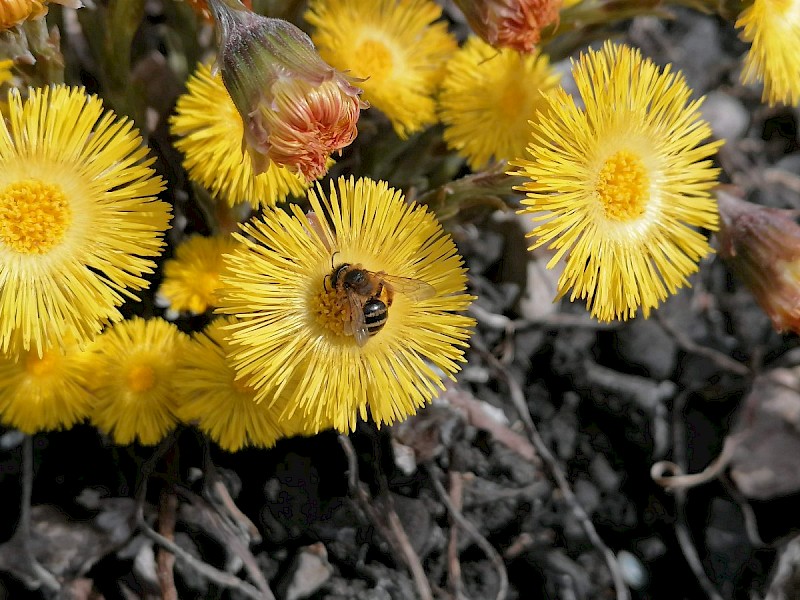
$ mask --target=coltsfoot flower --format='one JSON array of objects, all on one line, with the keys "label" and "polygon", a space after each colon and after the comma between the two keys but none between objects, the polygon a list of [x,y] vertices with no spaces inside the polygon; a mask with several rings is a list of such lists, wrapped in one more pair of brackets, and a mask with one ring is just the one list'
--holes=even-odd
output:
[{"label": "coltsfoot flower", "polygon": [[476,37],[471,37],[448,63],[439,98],[440,115],[445,128],[443,136],[448,145],[466,158],[470,167],[474,170],[484,167],[492,160],[507,160],[524,155],[530,135],[529,121],[537,118],[537,111],[546,107],[542,96],[558,86],[560,75],[551,68],[547,56],[537,53],[523,54],[511,49],[498,50]]},{"label": "coltsfoot flower", "polygon": [[455,4],[461,9],[474,32],[493,47],[513,49],[520,52],[531,52],[540,40],[542,30],[557,21],[562,2],[561,0],[454,0]]},{"label": "coltsfoot flower", "polygon": [[174,146],[184,154],[183,166],[187,170],[189,178],[206,188],[216,197],[231,205],[246,202],[255,208],[262,206],[272,206],[290,196],[297,196],[303,194],[307,186],[305,178],[271,161],[263,173],[256,174],[246,149],[242,143],[245,133],[243,122],[222,81],[221,75],[212,73],[210,66],[201,64],[189,79],[186,93],[178,98],[175,114],[170,118],[171,133],[178,138]]},{"label": "coltsfoot flower", "polygon": [[219,40],[219,63],[223,81],[244,123],[245,139],[256,175],[269,168],[270,161],[299,173],[309,181],[326,174],[329,155],[349,145],[357,135],[357,123],[361,108],[366,106],[359,98],[361,90],[352,85],[350,79],[327,64],[317,53],[311,40],[305,33],[287,21],[263,17],[248,10],[237,0],[208,0],[218,26]]},{"label": "coltsfoot flower", "polygon": [[312,36],[323,58],[336,68],[363,79],[359,84],[364,90],[364,98],[388,117],[398,135],[404,138],[436,122],[435,97],[446,62],[457,48],[456,39],[448,32],[446,22],[439,20],[443,10],[432,0],[311,0],[305,18],[315,29]]},{"label": "coltsfoot flower", "polygon": [[164,278],[158,293],[166,302],[172,311],[186,311],[196,314],[204,313],[208,308],[217,306],[217,292],[219,285],[219,276],[224,264],[223,259],[224,254],[232,252],[240,245],[231,235],[219,235],[208,237],[194,235],[181,243],[176,250],[175,257],[164,262],[163,268]]},{"label": "coltsfoot flower", "polygon": [[740,14],[735,26],[742,29],[741,37],[752,45],[746,57],[742,77],[743,84],[763,80],[763,92],[762,99],[773,105],[779,103],[796,106],[800,100],[800,32],[800,0],[756,0]]},{"label": "coltsfoot flower", "polygon": [[69,337],[81,344],[95,336],[106,323],[123,319],[118,307],[137,290],[145,289],[150,283],[142,276],[153,272],[153,257],[159,256],[170,217],[170,206],[155,197],[165,186],[149,165],[153,162],[132,122],[103,109],[102,101],[81,89],[59,86],[43,89],[33,89],[25,102],[16,89],[9,92],[9,119],[0,119],[0,351],[7,352],[13,338],[39,353],[52,346],[63,345]]},{"label": "coltsfoot flower", "polygon": [[195,335],[184,353],[180,358],[175,376],[175,385],[181,398],[178,414],[182,421],[196,423],[198,427],[225,450],[235,452],[246,446],[271,447],[281,438],[298,433],[297,429],[302,429],[302,420],[299,412],[292,418],[281,418],[285,403],[276,400],[256,402],[256,390],[236,377],[237,373],[228,357],[234,351],[227,339],[225,327],[237,323],[234,317],[215,319],[203,332]]},{"label": "coltsfoot flower", "polygon": [[125,445],[137,440],[145,445],[157,444],[177,423],[178,401],[174,381],[178,358],[186,353],[190,338],[174,325],[159,318],[145,320],[137,316],[111,326],[94,340],[88,349],[91,354],[90,364],[92,375],[89,385],[96,397],[96,404],[91,415],[92,422],[101,430],[109,434],[116,444]]},{"label": "coltsfoot flower", "polygon": [[[309,433],[331,425],[341,431],[352,431],[358,417],[366,419],[369,413],[378,424],[402,420],[434,397],[444,376],[452,378],[459,369],[474,320],[463,315],[473,298],[464,292],[467,277],[453,242],[425,207],[407,204],[400,193],[382,182],[339,178],[326,198],[321,189],[308,193],[313,215],[305,215],[294,205],[291,214],[276,210],[243,226],[242,248],[229,255],[222,277],[220,312],[237,316],[239,322],[229,327],[233,363],[242,381],[256,389],[256,400],[265,403],[279,397],[287,403],[282,418],[300,415]],[[416,294],[395,277],[420,282],[428,293]],[[387,284],[365,296],[362,284],[376,280]],[[369,329],[365,336],[357,334],[359,321]]]},{"label": "coltsfoot flower", "polygon": [[13,76],[11,72],[14,62],[13,60],[0,60],[0,85],[1,85],[11,80]]},{"label": "coltsfoot flower", "polygon": [[83,3],[79,0],[3,0],[0,3],[0,32],[8,29],[30,19],[36,19],[44,17],[48,11],[48,3],[60,4],[67,7],[74,8],[81,8]]},{"label": "coltsfoot flower", "polygon": [[719,231],[717,235],[720,242],[720,255],[739,279],[749,288],[756,300],[772,321],[774,328],[779,332],[792,331],[800,334],[800,226],[796,221],[797,212],[760,206],[741,200],[721,189],[717,193],[721,218]]},{"label": "coltsfoot flower", "polygon": [[41,356],[34,350],[19,350],[0,354],[0,422],[29,434],[43,431],[69,428],[85,419],[90,412],[95,400],[88,388],[88,381],[91,375],[87,353],[81,350],[77,344],[69,343],[65,347],[46,350]]},{"label": "coltsfoot flower", "polygon": [[546,246],[555,251],[548,268],[565,258],[566,263],[558,284],[558,299],[571,291],[570,300],[585,299],[592,315],[602,321],[632,318],[640,306],[645,317],[670,294],[689,284],[686,276],[698,270],[697,262],[712,251],[704,234],[694,228],[717,229],[717,206],[709,191],[715,184],[718,172],[710,160],[722,142],[702,143],[711,136],[710,126],[700,118],[701,99],[691,101],[691,92],[681,75],[666,67],[663,71],[630,47],[606,43],[601,50],[584,53],[573,67],[573,74],[585,108],[581,108],[562,88],[545,97],[547,107],[533,126],[533,138],[527,150],[532,159],[515,161],[516,174],[531,178],[519,190],[527,192],[525,213],[537,213],[530,236],[536,238],[531,248]]}]

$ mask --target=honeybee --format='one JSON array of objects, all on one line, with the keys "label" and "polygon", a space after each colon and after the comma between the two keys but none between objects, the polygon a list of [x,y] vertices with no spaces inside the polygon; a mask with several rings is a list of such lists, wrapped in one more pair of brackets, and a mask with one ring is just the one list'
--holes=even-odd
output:
[{"label": "honeybee", "polygon": [[342,263],[333,267],[332,272],[324,278],[325,291],[329,289],[343,291],[348,298],[350,318],[345,324],[344,331],[346,335],[353,335],[358,345],[363,347],[372,336],[382,329],[388,318],[388,308],[393,304],[395,292],[399,292],[411,299],[417,301],[428,299],[435,295],[435,288],[423,281],[415,279],[390,275],[382,271],[374,272],[367,270],[359,264]]}]

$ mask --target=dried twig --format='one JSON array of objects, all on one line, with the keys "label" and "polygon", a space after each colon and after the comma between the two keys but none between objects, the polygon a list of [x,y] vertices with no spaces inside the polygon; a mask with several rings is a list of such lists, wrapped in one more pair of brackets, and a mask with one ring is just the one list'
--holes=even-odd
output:
[{"label": "dried twig", "polygon": [[445,505],[451,518],[470,536],[486,555],[492,563],[498,574],[499,582],[496,600],[503,600],[507,597],[509,584],[507,572],[502,557],[492,545],[477,529],[472,523],[465,518],[461,512],[451,501],[446,490],[439,480],[442,472],[434,465],[430,464],[426,467],[429,472],[430,479],[441,500]]},{"label": "dried twig", "polygon": [[443,396],[450,404],[463,410],[466,414],[468,422],[476,428],[489,432],[495,440],[517,453],[523,458],[538,466],[542,463],[537,456],[534,448],[525,436],[519,434],[497,420],[491,417],[484,408],[483,403],[478,400],[467,391],[456,386],[449,386]]},{"label": "dried twig", "polygon": [[657,321],[661,326],[674,340],[681,349],[688,353],[697,355],[708,359],[721,369],[742,376],[747,376],[752,374],[751,370],[748,366],[713,348],[701,345],[692,340],[687,334],[679,329],[671,322],[663,316],[656,312],[655,317]]},{"label": "dried twig", "polygon": [[492,329],[505,331],[510,334],[515,332],[533,328],[560,328],[565,327],[603,330],[617,328],[618,324],[610,323],[602,323],[585,316],[566,313],[554,313],[530,319],[523,318],[511,319],[501,314],[493,313],[473,302],[468,311],[480,324]]},{"label": "dried twig", "polygon": [[722,451],[704,470],[698,473],[684,474],[683,468],[674,462],[668,461],[660,461],[653,464],[650,471],[651,477],[657,484],[668,490],[688,489],[707,482],[716,479],[727,466],[732,458],[742,438],[735,435],[729,435],[725,439]]},{"label": "dried twig", "polygon": [[[171,488],[171,484],[167,484],[161,493],[160,502],[158,524],[159,533],[167,539],[174,542],[177,506],[178,504],[177,497]],[[158,552],[157,559],[157,574],[161,591],[162,600],[178,600],[177,590],[175,586],[173,569],[175,560],[174,554],[161,547]]]},{"label": "dried twig", "polygon": [[61,589],[61,585],[54,575],[36,559],[31,546],[31,510],[33,479],[33,443],[31,435],[25,435],[22,447],[22,487],[20,505],[20,515],[18,527],[15,535],[19,540],[25,564],[29,569],[34,581],[39,583],[48,592],[57,592]]},{"label": "dried twig", "polygon": [[274,596],[265,577],[247,544],[236,532],[242,532],[241,528],[232,523],[213,506],[200,496],[181,486],[177,491],[185,499],[189,502],[192,508],[191,514],[197,518],[197,522],[211,535],[217,539],[227,550],[241,559],[250,578],[256,585],[264,600],[274,600]]},{"label": "dried twig", "polygon": [[[460,600],[464,598],[464,593],[463,582],[461,576],[461,566],[458,551],[458,530],[455,519],[451,514],[451,528],[449,538],[447,551],[448,563],[448,582],[452,595],[456,600]],[[460,512],[462,508],[463,498],[463,478],[461,473],[453,471],[449,472],[449,492],[450,500],[455,509]]]},{"label": "dried twig", "polygon": [[351,494],[355,499],[362,510],[392,548],[396,555],[400,557],[410,571],[419,595],[422,600],[433,600],[432,590],[419,558],[412,546],[396,512],[393,507],[390,496],[386,494],[384,512],[379,511],[374,505],[359,479],[357,455],[348,436],[339,435],[339,441],[345,453],[348,463],[348,485]]},{"label": "dried twig", "polygon": [[245,596],[257,600],[265,600],[263,593],[250,584],[233,575],[220,570],[204,562],[197,559],[170,540],[153,530],[145,521],[138,521],[138,528],[149,538],[159,545],[174,554],[177,560],[181,561],[187,566],[216,584],[239,592]]},{"label": "dried twig", "polygon": [[143,534],[174,555],[176,559],[206,578],[211,581],[223,587],[238,591],[247,597],[257,600],[275,600],[268,587],[259,589],[235,576],[220,570],[194,557],[171,540],[152,529],[144,518],[144,507],[149,478],[152,474],[161,457],[174,445],[176,433],[172,431],[158,446],[142,466],[137,484],[136,499],[134,514],[135,525]]},{"label": "dried twig", "polygon": [[628,600],[630,595],[615,555],[600,537],[591,520],[573,492],[565,475],[551,451],[542,438],[534,424],[527,406],[523,391],[516,380],[512,377],[506,368],[489,352],[482,349],[481,353],[503,378],[508,386],[510,397],[539,456],[545,464],[573,515],[579,522],[587,537],[594,546],[603,556],[611,575],[615,587],[617,600]]}]

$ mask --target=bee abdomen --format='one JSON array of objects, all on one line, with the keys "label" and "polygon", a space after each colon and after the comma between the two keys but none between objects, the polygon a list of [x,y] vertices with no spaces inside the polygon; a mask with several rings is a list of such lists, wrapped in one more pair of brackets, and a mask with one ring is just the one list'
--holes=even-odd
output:
[{"label": "bee abdomen", "polygon": [[388,312],[386,304],[382,301],[376,298],[370,298],[364,305],[363,309],[364,317],[364,321],[370,336],[374,335],[384,327],[388,317]]}]

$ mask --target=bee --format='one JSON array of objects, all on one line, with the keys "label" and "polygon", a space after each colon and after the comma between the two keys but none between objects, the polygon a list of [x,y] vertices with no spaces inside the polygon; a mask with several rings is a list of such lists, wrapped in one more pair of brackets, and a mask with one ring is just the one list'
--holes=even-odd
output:
[{"label": "bee", "polygon": [[388,318],[388,308],[393,304],[395,292],[399,292],[411,299],[417,301],[428,299],[435,295],[434,287],[420,280],[390,275],[382,271],[374,272],[368,270],[359,264],[342,263],[333,267],[332,272],[324,278],[325,291],[334,290],[343,291],[348,298],[350,318],[344,327],[345,334],[354,336],[358,345],[363,347],[372,336],[382,329]]}]

